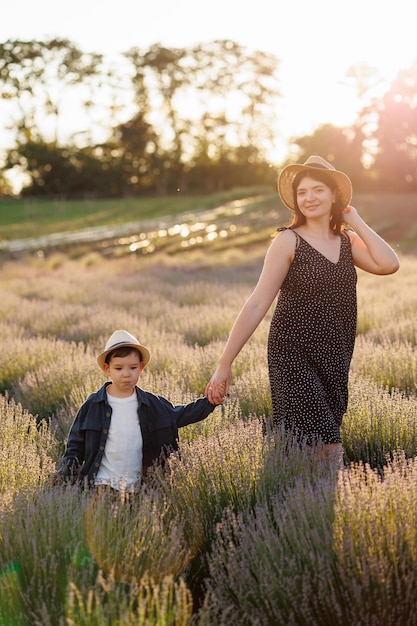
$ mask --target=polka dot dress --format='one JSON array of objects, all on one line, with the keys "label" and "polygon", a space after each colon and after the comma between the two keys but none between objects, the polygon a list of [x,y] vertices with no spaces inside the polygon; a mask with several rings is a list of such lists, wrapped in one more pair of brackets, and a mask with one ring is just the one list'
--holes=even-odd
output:
[{"label": "polka dot dress", "polygon": [[268,341],[268,364],[271,389],[274,424],[284,424],[286,429],[293,431],[311,444],[318,439],[325,443],[341,443],[340,429],[343,416],[347,409],[349,369],[355,341],[357,314],[356,286],[357,276],[352,257],[350,240],[347,235],[342,233],[340,255],[337,263],[331,262],[294,231],[297,238],[295,257],[279,293],[276,308],[271,322]]}]

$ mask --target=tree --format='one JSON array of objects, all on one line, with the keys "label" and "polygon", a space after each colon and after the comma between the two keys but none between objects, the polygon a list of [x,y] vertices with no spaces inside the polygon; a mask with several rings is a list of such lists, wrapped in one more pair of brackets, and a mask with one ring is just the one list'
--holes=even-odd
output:
[{"label": "tree", "polygon": [[339,127],[328,124],[319,127],[312,134],[292,139],[293,149],[295,146],[296,162],[304,162],[310,155],[317,154],[321,156],[331,163],[338,169],[342,171],[348,172],[354,188],[363,190],[367,185],[367,173],[362,164],[363,148],[363,137],[361,129],[355,126],[347,128]]},{"label": "tree", "polygon": [[[187,186],[188,174],[195,163],[205,163],[204,172],[210,161],[218,171],[219,163],[228,163],[228,173],[233,162],[237,166],[236,157],[245,158],[250,153],[252,162],[255,154],[261,161],[265,161],[266,146],[277,138],[274,129],[276,102],[279,96],[276,73],[278,62],[275,56],[260,52],[248,53],[246,49],[229,40],[221,40],[199,45],[188,49],[167,49],[158,45],[154,46],[146,53],[137,49],[130,50],[126,55],[135,67],[133,81],[139,110],[152,125],[160,130],[155,138],[155,157],[162,165],[159,179],[165,189],[183,188]],[[222,183],[228,185],[225,168]],[[233,159],[223,158],[234,151]],[[205,177],[199,181],[203,189],[205,181]],[[248,167],[246,162],[238,165],[243,166]]]},{"label": "tree", "polygon": [[163,164],[163,157],[157,151],[158,139],[152,126],[146,122],[140,111],[136,116],[127,122],[118,126],[115,130],[115,142],[119,147],[118,151],[120,164],[125,182],[125,189],[132,193],[137,193],[160,190],[160,175]]},{"label": "tree", "polygon": [[3,197],[10,196],[14,195],[12,185],[9,180],[5,177],[3,172],[0,171],[0,198]]},{"label": "tree", "polygon": [[[46,42],[32,41],[10,40],[0,44],[0,98],[14,103],[15,118],[13,124],[17,131],[17,139],[22,142],[38,140],[59,142],[59,125],[61,108],[66,97],[78,87],[87,82],[99,72],[103,55],[84,53],[67,39],[52,39]],[[45,127],[49,128],[49,138],[41,129]]]},{"label": "tree", "polygon": [[106,144],[79,149],[73,146],[58,146],[53,143],[29,141],[9,151],[7,157],[7,168],[19,166],[20,170],[25,173],[29,181],[22,189],[21,194],[27,196],[52,196],[75,197],[85,196],[98,197],[113,197],[125,195],[126,189],[125,181],[122,168],[119,160],[115,158],[116,145]]},{"label": "tree", "polygon": [[[47,42],[13,40],[1,45],[0,76],[0,98],[14,100],[17,106],[15,121],[16,145],[8,152],[6,168],[18,168],[30,178],[22,193],[42,195],[68,195],[113,193],[171,192],[178,188],[228,188],[241,182],[257,184],[267,179],[266,144],[274,141],[275,104],[279,96],[276,73],[278,62],[275,56],[260,52],[250,53],[244,48],[229,40],[211,42],[186,49],[169,49],[156,44],[145,52],[133,49],[125,54],[132,64],[119,83],[116,71],[106,68],[100,55],[86,55],[68,40],[53,39]],[[108,136],[96,145],[86,132],[87,146],[68,142],[59,131],[63,105],[69,98],[73,103],[76,98],[90,111],[99,106],[100,96],[95,103],[92,91],[100,87],[105,92],[113,125],[108,127]],[[117,97],[111,98],[118,85],[126,86],[130,77],[135,109],[131,118],[120,124],[113,116],[125,104]],[[207,176],[207,168],[212,168],[212,175]],[[112,81],[108,90],[105,79]]]},{"label": "tree", "polygon": [[376,148],[376,152],[374,166],[378,175],[377,184],[380,189],[388,191],[417,191],[417,63],[412,66],[400,72],[390,88],[382,98],[374,102],[373,107],[368,108],[368,116],[374,115],[373,137]]}]

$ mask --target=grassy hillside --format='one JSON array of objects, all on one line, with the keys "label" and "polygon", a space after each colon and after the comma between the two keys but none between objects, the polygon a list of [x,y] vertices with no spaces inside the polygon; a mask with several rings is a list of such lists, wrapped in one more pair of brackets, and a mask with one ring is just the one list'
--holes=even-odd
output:
[{"label": "grassy hillside", "polygon": [[116,226],[128,222],[139,222],[164,218],[168,216],[214,208],[236,199],[273,192],[263,188],[240,189],[203,196],[185,195],[179,191],[177,195],[152,198],[141,198],[67,200],[58,198],[53,200],[32,199],[0,200],[0,240],[35,237],[58,232],[76,231],[86,228],[110,225]]},{"label": "grassy hillside", "polygon": [[[225,193],[206,196],[185,196],[181,194],[162,198],[121,199],[117,200],[51,201],[26,200],[0,202],[0,254],[14,258],[28,252],[40,252],[47,255],[58,249],[76,258],[92,252],[98,252],[111,256],[120,256],[131,253],[148,255],[163,251],[171,255],[193,249],[209,248],[216,250],[260,245],[265,246],[265,242],[277,227],[288,223],[291,214],[281,203],[274,189],[238,189]],[[384,238],[403,252],[417,252],[417,194],[363,194],[355,197],[353,202],[367,222]]]}]

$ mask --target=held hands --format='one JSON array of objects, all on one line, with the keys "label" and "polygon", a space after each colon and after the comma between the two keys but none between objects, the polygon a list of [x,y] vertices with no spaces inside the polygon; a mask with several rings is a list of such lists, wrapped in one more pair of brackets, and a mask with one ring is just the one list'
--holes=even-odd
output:
[{"label": "held hands", "polygon": [[205,394],[210,403],[217,405],[223,403],[228,394],[231,380],[231,373],[230,369],[219,366],[206,387]]}]

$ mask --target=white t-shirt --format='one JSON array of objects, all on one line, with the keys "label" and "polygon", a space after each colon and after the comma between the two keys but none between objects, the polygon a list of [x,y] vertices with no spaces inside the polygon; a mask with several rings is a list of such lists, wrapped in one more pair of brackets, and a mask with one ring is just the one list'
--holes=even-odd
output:
[{"label": "white t-shirt", "polygon": [[143,444],[137,410],[138,406],[136,392],[126,398],[117,398],[107,393],[107,398],[112,410],[112,414],[109,431],[101,464],[95,481],[96,485],[107,484],[119,490],[133,491],[140,480],[142,468],[142,452]]}]

